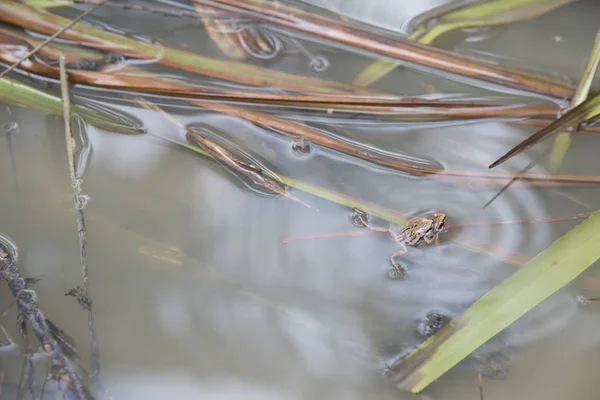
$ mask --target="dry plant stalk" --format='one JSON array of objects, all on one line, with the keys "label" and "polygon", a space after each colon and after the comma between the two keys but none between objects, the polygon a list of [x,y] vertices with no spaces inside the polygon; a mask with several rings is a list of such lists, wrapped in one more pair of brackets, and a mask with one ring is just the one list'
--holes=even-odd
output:
[{"label": "dry plant stalk", "polygon": [[93,399],[90,393],[86,390],[74,368],[71,361],[74,349],[73,345],[66,345],[70,340],[60,336],[65,334],[47,320],[39,308],[35,291],[27,288],[27,281],[20,274],[16,265],[17,261],[16,249],[12,248],[7,242],[0,237],[0,278],[6,281],[19,309],[19,320],[27,323],[41,344],[49,360],[52,372],[56,380],[63,383],[77,400],[86,400]]},{"label": "dry plant stalk", "polygon": [[246,177],[256,184],[261,186],[275,193],[297,202],[308,208],[314,208],[291,194],[281,186],[279,182],[267,175],[263,169],[257,166],[238,159],[226,149],[209,139],[204,135],[197,131],[187,129],[186,137],[193,143],[204,150],[217,160],[228,167]]},{"label": "dry plant stalk", "polygon": [[[486,103],[432,100],[426,100],[416,97],[409,97],[390,95],[373,96],[353,95],[329,95],[297,94],[240,90],[185,84],[143,70],[128,66],[118,70],[107,71],[100,62],[95,70],[77,68],[78,63],[94,62],[93,57],[101,58],[102,54],[63,46],[59,48],[48,45],[43,49],[49,58],[57,58],[59,53],[63,52],[72,66],[67,65],[70,82],[94,86],[123,89],[175,96],[185,96],[208,100],[217,100],[292,106],[300,106],[304,108],[321,109],[329,113],[340,112],[359,112],[386,116],[403,115],[408,119],[488,118],[517,118],[536,117],[555,118],[560,108],[554,104],[533,105],[527,104],[490,104]],[[36,46],[40,41],[17,30],[0,27],[0,59],[13,64],[18,58],[17,50]],[[42,59],[30,59],[20,65],[22,69],[51,78],[57,78],[59,74],[58,68],[48,64]]]},{"label": "dry plant stalk", "polygon": [[104,4],[108,0],[102,0],[96,4],[86,11],[81,14],[64,27],[57,31],[24,56],[1,73],[0,74],[0,78],[1,78],[19,66],[22,62],[30,57],[36,53],[45,46],[51,42],[76,24],[82,19]]},{"label": "dry plant stalk", "polygon": [[[63,37],[96,49],[118,53],[150,63],[155,63],[201,75],[252,86],[265,87],[272,87],[298,93],[338,94],[359,93],[372,95],[381,94],[381,92],[344,83],[324,80],[312,77],[296,75],[245,63],[231,61],[205,56],[182,49],[164,46],[159,43],[151,43],[115,33],[92,25],[82,23],[64,32]],[[63,29],[71,21],[58,15],[24,5],[14,0],[0,1],[0,20],[28,29],[47,34]]]},{"label": "dry plant stalk", "polygon": [[569,85],[547,76],[542,76],[530,71],[489,62],[462,54],[416,43],[400,35],[375,29],[367,25],[345,18],[335,18],[321,14],[308,12],[305,8],[276,1],[256,0],[191,0],[196,4],[207,6],[225,12],[259,21],[350,46],[355,48],[406,61],[463,76],[511,88],[533,92],[559,98],[570,97],[574,91]]},{"label": "dry plant stalk", "polygon": [[[362,146],[325,133],[298,122],[285,120],[264,112],[247,109],[234,104],[206,100],[190,99],[189,102],[208,109],[229,114],[275,131],[336,151],[385,167],[394,169],[414,175],[428,176],[429,179],[433,179],[452,184],[468,185],[472,187],[503,187],[514,175],[496,173],[447,170],[439,168],[408,163],[401,159],[374,150],[366,146]],[[594,185],[600,183],[600,178],[591,176],[547,175],[523,174],[514,178],[521,180],[523,185],[540,187],[577,186]],[[135,77],[134,82],[147,81],[143,84],[148,87],[151,81],[154,86],[173,84],[142,77]],[[99,74],[93,71],[71,70],[69,75],[76,80],[82,74]],[[45,74],[55,74],[51,67],[46,66]],[[116,77],[105,73],[106,82]],[[472,112],[465,108],[463,117]],[[533,112],[548,112],[539,109]],[[503,111],[515,112],[509,108]],[[452,112],[452,110],[446,110],[441,113]],[[43,73],[43,69],[35,72]],[[120,85],[124,81],[118,81]]]},{"label": "dry plant stalk", "polygon": [[99,374],[99,359],[97,342],[95,336],[92,310],[91,306],[92,302],[89,295],[89,288],[87,258],[87,233],[83,209],[85,204],[81,193],[81,186],[80,181],[76,176],[74,155],[75,141],[71,132],[70,99],[68,89],[67,74],[65,66],[65,57],[61,54],[59,58],[60,68],[61,93],[63,101],[63,114],[65,126],[65,136],[69,175],[73,191],[74,207],[76,213],[77,227],[82,275],[84,285],[83,290],[86,301],[80,301],[80,304],[87,304],[88,318],[88,327],[90,332],[91,342],[92,376]]}]

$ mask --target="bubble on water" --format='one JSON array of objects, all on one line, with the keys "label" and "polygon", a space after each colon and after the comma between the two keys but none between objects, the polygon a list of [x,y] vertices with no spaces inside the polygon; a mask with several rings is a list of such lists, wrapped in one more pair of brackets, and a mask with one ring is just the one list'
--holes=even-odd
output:
[{"label": "bubble on water", "polygon": [[[253,57],[260,60],[273,60],[281,54],[283,53],[284,48],[282,40],[276,34],[264,29],[258,29],[254,27],[247,27],[238,32],[238,36],[239,42],[245,51]],[[253,49],[253,47],[247,43],[244,33],[245,30],[252,37],[262,37],[264,45],[266,43],[266,48],[263,47],[257,50]]]},{"label": "bubble on water", "polygon": [[3,128],[6,134],[10,134],[16,132],[19,126],[20,125],[16,122],[8,122],[10,123],[5,123],[3,126]]},{"label": "bubble on water", "polygon": [[586,305],[590,303],[590,300],[586,297],[582,295],[578,295],[580,296],[576,296],[575,299],[576,303],[580,304],[581,305]]},{"label": "bubble on water", "polygon": [[310,69],[316,72],[322,72],[326,71],[329,67],[330,63],[329,63],[328,59],[322,56],[316,56],[311,59],[311,60],[309,64]]},{"label": "bubble on water", "polygon": [[365,227],[365,225],[362,221],[369,223],[370,221],[370,215],[367,213],[361,210],[357,209],[353,209],[351,214],[350,215],[350,222],[354,225],[360,227]]},{"label": "bubble on water", "polygon": [[311,148],[307,141],[303,139],[297,139],[299,140],[294,140],[292,143],[292,150],[297,153],[306,154],[310,152]]},{"label": "bubble on water", "polygon": [[12,240],[3,235],[0,235],[0,259],[4,260],[11,259],[15,264],[18,260],[18,250],[16,246]]},{"label": "bubble on water", "polygon": [[83,210],[86,206],[90,199],[91,198],[87,195],[78,195],[76,199],[75,206],[78,211],[79,211]]}]

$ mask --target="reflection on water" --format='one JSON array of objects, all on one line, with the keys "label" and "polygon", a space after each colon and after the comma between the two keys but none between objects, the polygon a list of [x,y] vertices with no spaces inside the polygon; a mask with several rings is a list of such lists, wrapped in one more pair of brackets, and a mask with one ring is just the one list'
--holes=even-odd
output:
[{"label": "reflection on water", "polygon": [[[399,392],[382,373],[390,361],[422,340],[418,330],[420,319],[433,309],[456,315],[516,270],[500,258],[534,256],[578,221],[497,226],[457,227],[443,237],[439,247],[410,248],[405,263],[409,275],[402,282],[386,279],[390,255],[398,249],[386,233],[308,239],[299,237],[358,230],[350,221],[351,209],[290,189],[291,193],[315,205],[319,212],[280,197],[256,195],[215,162],[153,136],[157,134],[185,142],[185,134],[158,114],[138,108],[113,91],[73,88],[79,100],[120,111],[142,121],[151,135],[123,135],[79,123],[78,167],[87,201],[86,210],[90,291],[100,355],[98,398],[133,399],[193,398],[242,399],[408,399],[414,396]],[[21,274],[42,280],[34,285],[43,313],[73,337],[81,354],[80,366],[89,370],[90,352],[87,314],[66,291],[82,283],[75,217],[66,162],[62,119],[15,106],[0,105],[0,183],[0,232],[11,238],[19,248]],[[162,99],[182,124],[208,127],[284,175],[413,215],[434,211],[447,213],[450,224],[546,218],[598,209],[596,189],[516,189],[507,191],[486,209],[481,208],[497,191],[410,177],[311,144],[307,154],[293,150],[291,138],[240,119]],[[579,279],[524,316],[501,335],[515,355],[506,381],[485,381],[486,398],[564,399],[575,394],[578,399],[595,399],[595,379],[590,374],[596,367],[598,308],[592,303],[582,310],[573,297],[584,292]],[[421,156],[452,169],[485,171],[492,158],[534,131],[499,121],[472,121],[468,124],[373,122],[373,117],[348,116],[311,119],[310,114],[290,108],[280,115],[395,154]],[[105,8],[96,15],[100,20],[192,49],[209,40],[196,23],[188,30],[180,20]],[[423,94],[423,82],[444,95],[492,96],[488,90],[441,80],[420,72],[399,70],[386,79],[390,91]],[[18,346],[0,349],[0,363],[4,376],[0,398],[16,398],[26,342],[20,339],[15,326],[16,312],[13,307],[1,322]],[[445,375],[427,391],[437,399],[478,398],[476,374],[464,364]],[[563,167],[568,173],[593,175],[595,136],[581,134],[574,142]],[[318,75],[346,82],[367,64],[366,58],[329,48],[330,67]],[[269,66],[307,75],[311,74],[302,54],[286,54]],[[459,237],[480,245],[494,245],[496,258],[468,251],[451,240]],[[544,150],[541,146],[502,168],[513,174]],[[45,375],[46,359],[34,358],[34,389],[39,393]],[[563,52],[585,64],[588,47],[571,45]],[[595,25],[585,23],[565,41],[595,35]],[[508,28],[495,35],[488,52],[504,47]],[[399,22],[439,2],[421,3],[418,10],[398,11]],[[586,8],[574,7],[560,15],[578,21]],[[555,26],[538,24],[535,35],[552,35]],[[11,304],[9,291],[0,289],[0,304]],[[156,21],[169,25],[159,32],[147,32]],[[471,46],[471,42],[444,43],[445,47]],[[373,10],[382,10],[386,1],[369,3]],[[554,73],[551,61],[537,67]],[[387,222],[373,218],[371,223],[387,228]],[[49,383],[47,396],[61,390]],[[30,395],[25,384],[22,399]],[[361,12],[347,6],[351,15]]]}]

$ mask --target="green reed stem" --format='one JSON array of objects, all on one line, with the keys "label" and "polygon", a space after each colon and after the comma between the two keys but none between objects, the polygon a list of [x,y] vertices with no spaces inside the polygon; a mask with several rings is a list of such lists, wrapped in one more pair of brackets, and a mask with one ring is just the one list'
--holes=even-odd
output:
[{"label": "green reed stem", "polygon": [[[600,30],[596,37],[594,45],[589,57],[584,73],[574,96],[571,102],[571,107],[575,107],[582,103],[588,96],[592,83],[594,77],[600,63]],[[576,127],[572,133],[567,131],[559,133],[556,138],[549,159],[549,169],[553,172],[559,169],[571,143],[571,136],[576,133],[577,129]]]},{"label": "green reed stem", "polygon": [[[456,1],[454,6],[447,4],[440,7],[440,14],[435,14],[435,9],[424,13],[422,17],[417,16],[415,20],[423,19],[406,38],[416,40],[423,44],[430,44],[440,36],[450,31],[459,29],[506,24],[535,18],[557,8],[577,0],[482,0],[465,4],[465,0]],[[356,85],[367,86],[372,84],[397,68],[401,63],[379,58],[356,75],[353,81]]]},{"label": "green reed stem", "polygon": [[[62,104],[62,100],[58,97],[49,94],[34,88],[11,78],[4,77],[0,79],[0,101],[12,104],[31,108],[43,112],[59,116],[63,115]],[[103,129],[122,133],[135,134],[144,133],[144,129],[139,122],[112,111],[101,112],[86,106],[75,104],[71,104],[72,113],[80,116],[84,121]]]}]

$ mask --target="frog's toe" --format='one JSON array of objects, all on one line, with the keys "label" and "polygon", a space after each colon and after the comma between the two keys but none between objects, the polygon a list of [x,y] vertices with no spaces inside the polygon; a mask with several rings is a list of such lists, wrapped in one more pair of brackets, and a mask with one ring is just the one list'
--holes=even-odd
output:
[{"label": "frog's toe", "polygon": [[397,268],[393,268],[388,271],[387,276],[389,279],[396,280],[400,280],[405,278],[407,273],[406,269],[404,267],[400,266]]}]

